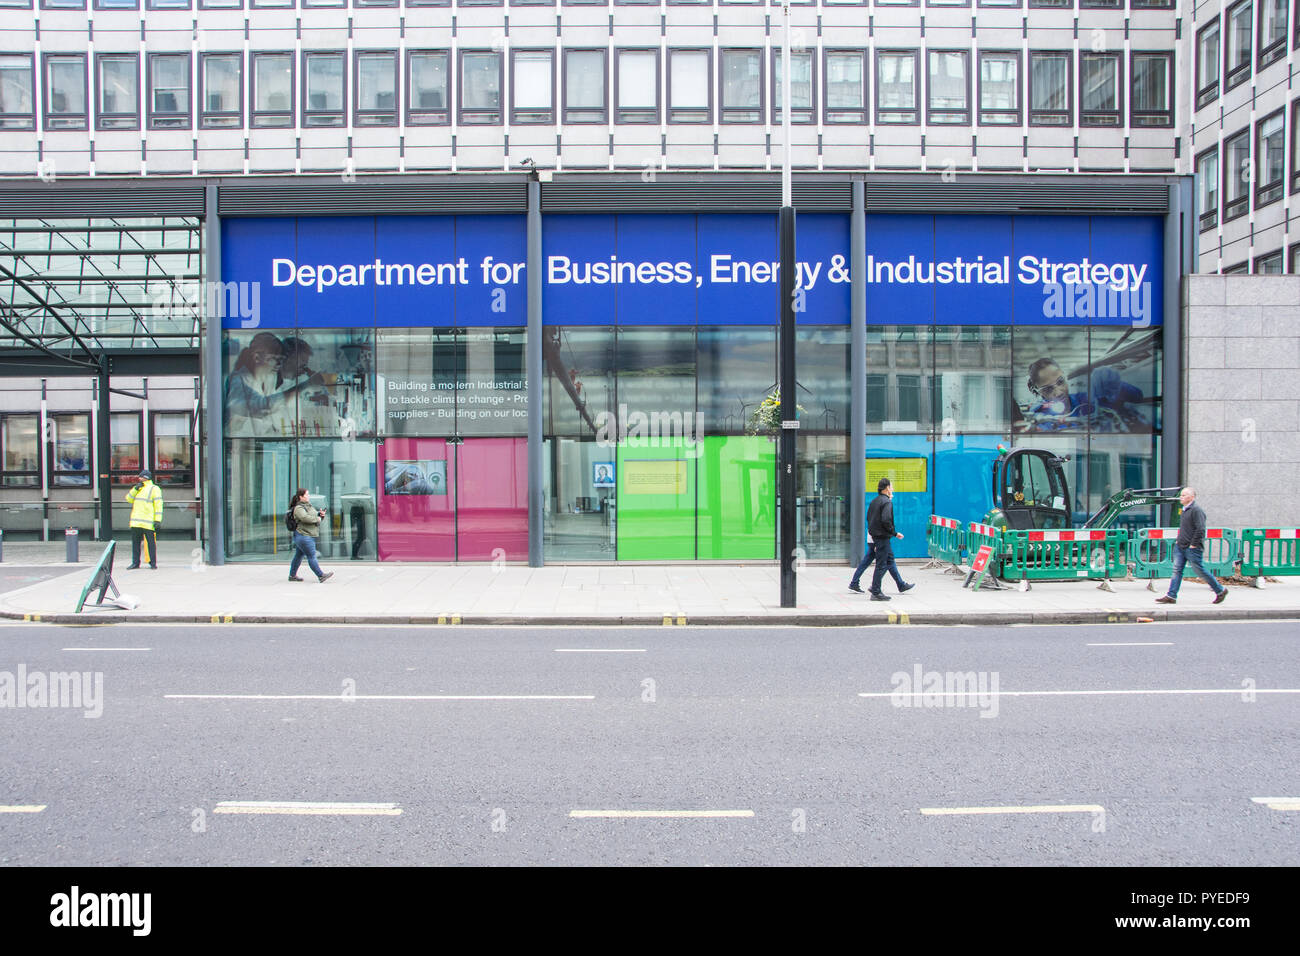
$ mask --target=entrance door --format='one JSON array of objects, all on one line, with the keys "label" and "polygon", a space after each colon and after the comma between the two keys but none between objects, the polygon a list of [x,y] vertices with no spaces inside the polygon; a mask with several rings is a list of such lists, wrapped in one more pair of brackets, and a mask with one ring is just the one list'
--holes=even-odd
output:
[{"label": "entrance door", "polygon": [[484,561],[503,556],[506,560],[526,560],[528,543],[526,438],[468,438],[457,444],[445,439],[389,438],[378,447],[378,460],[382,476],[378,512],[378,539],[380,560],[415,561]]}]

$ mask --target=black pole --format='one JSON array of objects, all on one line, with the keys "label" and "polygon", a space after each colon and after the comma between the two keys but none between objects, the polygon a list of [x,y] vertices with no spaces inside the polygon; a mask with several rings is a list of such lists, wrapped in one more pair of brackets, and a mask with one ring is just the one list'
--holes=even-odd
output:
[{"label": "black pole", "polygon": [[110,423],[110,376],[108,370],[108,357],[100,356],[100,365],[97,377],[98,409],[95,440],[99,451],[95,459],[98,465],[97,477],[100,501],[100,541],[113,540],[111,464],[112,453]]},{"label": "black pole", "polygon": [[797,543],[796,471],[795,467],[797,436],[795,366],[795,282],[796,278],[795,253],[795,209],[791,206],[782,206],[779,213],[780,339],[779,381],[782,427],[780,432],[778,461],[780,498],[780,573],[781,607],[792,608],[796,606],[795,554]]}]

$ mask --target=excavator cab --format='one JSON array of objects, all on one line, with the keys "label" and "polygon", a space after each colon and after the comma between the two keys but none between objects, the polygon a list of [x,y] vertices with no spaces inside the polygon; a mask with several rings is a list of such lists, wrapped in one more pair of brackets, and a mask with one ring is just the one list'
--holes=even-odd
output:
[{"label": "excavator cab", "polygon": [[1000,453],[992,465],[992,499],[994,506],[985,523],[1011,530],[1067,529],[1071,527],[1071,514],[1069,510],[1069,492],[1064,467],[1068,460],[1048,451],[1031,448],[1018,448],[1007,452],[1000,447]]}]

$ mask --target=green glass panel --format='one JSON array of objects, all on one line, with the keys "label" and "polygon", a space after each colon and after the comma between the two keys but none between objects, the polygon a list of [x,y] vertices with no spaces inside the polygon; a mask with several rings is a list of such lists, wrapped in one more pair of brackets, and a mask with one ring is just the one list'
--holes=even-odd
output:
[{"label": "green glass panel", "polygon": [[[646,439],[633,438],[620,444],[617,451],[617,560],[690,560],[695,558],[696,465],[700,445],[689,446],[680,438]],[[655,447],[638,447],[644,441],[652,441]]]},{"label": "green glass panel", "polygon": [[699,471],[700,483],[698,522],[698,555],[700,559],[775,559],[775,507],[776,441],[768,436],[709,436],[704,439]]}]

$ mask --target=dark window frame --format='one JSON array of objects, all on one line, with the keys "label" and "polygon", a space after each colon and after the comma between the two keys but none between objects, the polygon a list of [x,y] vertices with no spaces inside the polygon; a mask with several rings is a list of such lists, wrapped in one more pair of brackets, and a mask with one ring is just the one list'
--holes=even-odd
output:
[{"label": "dark window frame", "polygon": [[[614,51],[613,72],[613,116],[616,125],[658,125],[662,122],[663,110],[662,96],[664,64],[658,47],[634,47],[616,47]],[[641,116],[646,115],[652,111],[646,108],[625,108],[620,105],[621,79],[620,58],[623,53],[653,54],[655,71],[653,119],[626,118],[634,114]]]},{"label": "dark window frame", "polygon": [[[302,50],[300,90],[300,124],[303,129],[342,128],[347,125],[349,101],[349,85],[348,80],[349,60],[346,49]],[[310,89],[310,72],[309,65],[312,58],[337,57],[342,65],[340,105],[338,109],[311,109],[309,105]]]},{"label": "dark window frame", "polygon": [[1241,196],[1231,200],[1228,186],[1230,170],[1235,171],[1234,175],[1240,180],[1241,172],[1236,165],[1229,163],[1232,156],[1232,145],[1236,140],[1244,138],[1247,146],[1247,170],[1253,180],[1253,158],[1250,154],[1251,138],[1251,128],[1247,126],[1231,135],[1223,137],[1220,163],[1222,180],[1221,202],[1222,208],[1222,221],[1226,223],[1247,214],[1249,210],[1252,183],[1248,180]]},{"label": "dark window frame", "polygon": [[[944,127],[971,126],[972,78],[970,48],[927,48],[925,52],[925,94],[926,106],[925,110],[926,124]],[[932,103],[933,87],[930,65],[930,57],[934,54],[958,54],[962,56],[964,64],[965,108],[960,110],[935,108]],[[942,114],[962,115],[960,121],[935,120],[935,116]]]},{"label": "dark window frame", "polygon": [[[1136,129],[1159,128],[1170,128],[1174,125],[1176,76],[1175,71],[1174,54],[1172,50],[1131,50],[1129,60],[1129,127]],[[1157,58],[1166,60],[1165,74],[1167,107],[1160,111],[1139,111],[1136,107],[1136,96],[1133,87],[1137,77],[1136,62],[1139,57]]]},{"label": "dark window frame", "polygon": [[[202,51],[199,55],[199,66],[197,75],[199,112],[199,129],[240,129],[244,127],[244,81],[243,72],[245,65],[242,51]],[[206,79],[205,65],[208,59],[215,57],[235,57],[240,67],[236,83],[236,93],[238,100],[238,107],[234,112],[228,111],[209,112],[206,108],[205,98],[206,88]],[[235,118],[234,124],[207,125],[210,118],[221,119]]]},{"label": "dark window frame", "polygon": [[[1256,256],[1253,263],[1252,274],[1260,275],[1269,274],[1285,274],[1286,266],[1286,262],[1283,248],[1279,248],[1271,252]],[[1262,268],[1266,261],[1275,258],[1276,258],[1279,268],[1278,272],[1274,273],[1265,273]]]},{"label": "dark window frame", "polygon": [[[1257,4],[1256,19],[1257,69],[1262,69],[1285,55],[1287,46],[1287,37],[1289,24],[1285,24],[1280,37],[1267,46],[1264,46],[1264,16],[1267,0],[1256,0]],[[1284,3],[1282,11],[1283,18],[1290,16],[1290,3]]]},{"label": "dark window frame", "polygon": [[[458,50],[455,91],[457,107],[457,125],[478,126],[502,126],[505,115],[505,75],[503,51],[489,48],[463,48]],[[465,85],[463,81],[465,61],[468,56],[489,56],[494,56],[496,60],[498,100],[495,110],[479,108],[466,109],[463,102]],[[466,116],[467,112],[475,115],[482,114],[484,119],[471,118],[467,123]]]},{"label": "dark window frame", "polygon": [[[1199,177],[1200,166],[1203,159],[1211,154],[1215,156],[1215,203],[1213,209],[1201,209],[1198,215],[1200,232],[1205,232],[1218,226],[1219,210],[1222,200],[1222,185],[1220,166],[1219,146],[1218,142],[1195,156],[1193,163],[1193,171],[1194,177]],[[1200,202],[1200,192],[1198,187],[1196,194],[1196,202]]]},{"label": "dark window frame", "polygon": [[[1078,74],[1078,90],[1079,124],[1080,128],[1116,129],[1123,128],[1125,112],[1124,93],[1124,65],[1122,51],[1101,51],[1081,50],[1077,66]],[[1115,65],[1115,108],[1111,110],[1089,110],[1084,107],[1085,86],[1084,81],[1084,61],[1090,57],[1103,57],[1111,60]],[[1107,122],[1095,122],[1103,119]]]},{"label": "dark window frame", "polygon": [[[557,67],[554,46],[546,47],[512,47],[510,51],[509,74],[509,104],[511,125],[554,125],[557,113],[556,94]],[[550,96],[550,106],[546,111],[546,118],[523,119],[519,117],[532,113],[542,112],[534,109],[521,110],[516,106],[515,57],[516,53],[544,53],[549,55],[550,78],[549,82]]]},{"label": "dark window frame", "polygon": [[[827,125],[837,126],[869,124],[871,115],[871,103],[870,94],[872,85],[869,79],[870,71],[869,51],[865,48],[839,47],[827,47],[823,49],[821,66],[822,120]],[[861,106],[857,108],[830,107],[828,104],[829,62],[830,55],[852,55],[858,57],[861,65],[861,79],[860,84]],[[832,119],[832,114],[858,114],[854,119]]]},{"label": "dark window frame", "polygon": [[[404,84],[405,122],[407,126],[446,126],[451,124],[453,95],[452,84],[454,71],[449,48],[431,48],[429,49],[408,49],[403,62]],[[444,101],[442,108],[413,107],[411,100],[414,89],[411,79],[412,73],[412,61],[417,56],[442,56],[444,63],[444,75],[446,86],[444,90]],[[442,119],[429,119],[425,117],[435,117],[441,112]]]},{"label": "dark window frame", "polygon": [[1028,0],[1028,5],[1030,9],[1074,9],[1074,0]]},{"label": "dark window frame", "polygon": [[[1284,195],[1286,180],[1286,158],[1287,148],[1286,107],[1281,107],[1255,121],[1254,128],[1252,165],[1253,175],[1254,208],[1258,209],[1277,201]],[[1262,171],[1260,164],[1264,158],[1264,152],[1262,148],[1262,135],[1264,124],[1276,118],[1282,120],[1282,156],[1281,173],[1277,180],[1265,184],[1262,180]]]},{"label": "dark window frame", "polygon": [[[913,48],[876,48],[873,75],[875,90],[874,115],[876,125],[893,126],[916,126],[922,124],[923,109],[920,104],[923,91],[920,74],[921,58],[921,50]],[[880,68],[882,56],[911,55],[913,72],[912,89],[913,106],[909,109],[894,107],[880,107],[881,84],[880,79]],[[909,114],[911,119],[891,117],[907,117]]]},{"label": "dark window frame", "polygon": [[[589,126],[608,125],[611,105],[609,49],[605,47],[564,47],[562,51],[560,84],[561,88],[561,116],[563,125],[574,125]],[[569,107],[569,82],[568,69],[569,57],[574,54],[600,54],[602,73],[603,106],[599,109],[591,107]],[[579,114],[595,114],[600,113],[599,118],[572,118]]]},{"label": "dark window frame", "polygon": [[[715,110],[714,79],[715,80],[713,51],[711,47],[668,47],[666,51],[665,71],[666,101],[664,105],[666,123],[673,125],[706,125],[712,123]],[[700,107],[673,107],[672,58],[675,53],[704,54],[706,59],[705,83],[708,104],[704,111],[703,117],[696,118],[700,112]],[[679,118],[686,114],[691,118]]]},{"label": "dark window frame", "polygon": [[[818,89],[819,85],[818,68],[818,60],[815,49],[808,48],[801,52],[808,56],[810,65],[810,95],[812,104],[810,108],[792,107],[791,114],[791,125],[808,125],[817,123],[818,111]],[[772,116],[771,125],[776,126],[782,125],[783,109],[777,106],[777,86],[776,63],[783,50],[774,44],[768,65],[769,105]],[[792,55],[799,51],[792,50]]]},{"label": "dark window frame", "polygon": [[[149,446],[149,464],[154,476],[154,482],[161,487],[192,487],[194,483],[194,440],[195,436],[193,412],[188,410],[163,409],[150,411]],[[189,466],[182,469],[172,468],[164,469],[159,464],[158,430],[157,423],[160,416],[183,415],[187,423],[186,434],[186,447],[189,459]]]},{"label": "dark window frame", "polygon": [[1290,155],[1291,165],[1291,178],[1290,193],[1300,192],[1300,97],[1291,103]]},{"label": "dark window frame", "polygon": [[[1023,109],[1025,104],[1024,65],[1020,50],[1006,49],[979,49],[977,59],[977,97],[978,101],[976,117],[977,125],[998,128],[1012,128],[1023,124]],[[983,103],[983,90],[984,84],[982,67],[985,55],[996,56],[1013,56],[1016,64],[1016,103],[1014,111],[1001,109],[985,109]],[[997,114],[1015,118],[1009,122],[987,121],[984,116]]]},{"label": "dark window frame", "polygon": [[1219,274],[1223,275],[1240,275],[1249,274],[1250,270],[1250,260],[1246,260],[1224,267]]},{"label": "dark window frame", "polygon": [[[140,56],[138,52],[96,52],[95,57],[94,84],[96,131],[139,131],[141,126]],[[101,66],[105,60],[119,60],[130,61],[134,64],[135,94],[133,111],[129,113],[106,113],[102,108],[103,79]],[[129,118],[130,124],[105,125],[106,121]]]},{"label": "dark window frame", "polygon": [[[84,488],[89,489],[93,487],[94,441],[95,436],[92,428],[90,412],[64,411],[47,411],[47,426],[51,426],[48,442],[52,447],[52,452],[47,456],[46,467],[47,488]],[[85,469],[64,470],[59,467],[58,442],[56,419],[75,419],[82,419],[85,425],[86,439],[86,465]],[[82,478],[86,481],[60,481],[59,478]]]},{"label": "dark window frame", "polygon": [[1223,76],[1221,72],[1223,40],[1220,17],[1216,15],[1210,22],[1196,32],[1194,40],[1195,48],[1193,85],[1199,81],[1203,59],[1202,54],[1202,36],[1211,30],[1215,31],[1217,36],[1213,58],[1216,73],[1213,81],[1195,90],[1195,102],[1197,110],[1218,99]]},{"label": "dark window frame", "polygon": [[[34,131],[37,127],[36,105],[37,97],[35,56],[33,52],[18,53],[2,52],[0,56],[20,58],[25,58],[27,62],[28,98],[31,104],[31,111],[26,113],[5,113],[0,115],[5,122],[0,125],[0,130],[7,131]],[[9,121],[14,121],[24,125],[9,125]]]},{"label": "dark window frame", "polygon": [[[401,103],[401,95],[399,71],[401,67],[399,49],[365,48],[353,50],[352,68],[354,80],[352,84],[352,126],[358,129],[385,128],[395,128],[400,125]],[[393,103],[390,109],[366,109],[361,107],[361,59],[366,56],[387,56],[391,58],[391,75],[393,86]]]},{"label": "dark window frame", "polygon": [[1300,242],[1292,244],[1289,248],[1288,257],[1288,274],[1300,274]]},{"label": "dark window frame", "polygon": [[[1255,0],[1238,0],[1238,2],[1227,8],[1223,15],[1223,30],[1221,34],[1224,62],[1222,74],[1223,89],[1225,93],[1249,79],[1253,64],[1253,49],[1248,47],[1241,64],[1234,69],[1229,61],[1230,39],[1234,13],[1244,6],[1250,6]],[[1252,27],[1250,43],[1253,47],[1254,39],[1253,25],[1254,21],[1253,14],[1250,19]]]},{"label": "dark window frame", "polygon": [[[248,79],[249,125],[251,129],[291,129],[295,127],[295,86],[297,79],[297,60],[292,49],[287,50],[256,50],[250,51],[249,75]],[[288,107],[284,110],[260,110],[257,106],[257,72],[258,60],[265,57],[281,57],[287,59],[289,70]],[[282,120],[284,122],[264,122],[269,119]]]},{"label": "dark window frame", "polygon": [[[766,112],[765,94],[767,85],[766,64],[762,47],[720,46],[717,67],[718,105],[718,117],[717,122],[721,125],[764,125]],[[758,90],[759,101],[755,107],[727,107],[724,96],[726,87],[724,74],[727,56],[731,53],[754,54],[759,65]],[[729,111],[733,114],[754,114],[754,119],[728,117]]]},{"label": "dark window frame", "polygon": [[213,0],[199,0],[199,10],[242,10],[246,7],[245,0],[234,0],[230,2],[213,3]]},{"label": "dark window frame", "polygon": [[93,5],[93,9],[97,11],[138,11],[140,0],[114,0],[114,2],[107,2],[107,0],[94,0]]},{"label": "dark window frame", "polygon": [[34,426],[32,430],[36,438],[36,455],[35,468],[28,470],[10,470],[5,467],[4,452],[8,449],[0,448],[0,488],[39,488],[41,484],[41,477],[45,456],[45,442],[41,429],[39,412],[0,412],[0,441],[3,435],[5,423],[12,418],[30,418]]},{"label": "dark window frame", "polygon": [[[133,411],[110,411],[109,447],[101,455],[100,467],[110,473],[110,484],[117,486],[123,486],[133,484],[137,477],[146,460],[143,436],[143,421],[142,410]],[[137,460],[135,465],[123,468],[113,467],[113,447],[111,423],[113,419],[134,417],[136,425]]]},{"label": "dark window frame", "polygon": [[[89,79],[87,69],[87,57],[85,52],[43,52],[41,56],[42,68],[42,127],[45,132],[84,131],[89,129],[91,107]],[[83,110],[80,114],[50,113],[50,104],[52,99],[50,66],[54,61],[79,61],[81,65],[81,78]],[[51,126],[51,119],[59,121],[60,125]]]},{"label": "dark window frame", "polygon": [[[158,52],[148,52],[146,71],[147,101],[147,121],[149,130],[192,130],[194,117],[194,92],[193,88],[194,78],[192,56],[191,52]],[[185,74],[187,78],[185,108],[184,112],[166,113],[155,112],[155,91],[154,74],[155,64],[162,58],[183,58],[186,65]],[[177,120],[175,124],[162,125],[168,120]]]},{"label": "dark window frame", "polygon": [[[1075,86],[1075,75],[1073,51],[1066,49],[1029,50],[1029,67],[1026,78],[1029,125],[1050,128],[1069,128],[1073,126],[1074,118]],[[1066,66],[1066,107],[1065,111],[1038,109],[1034,108],[1034,72],[1033,65],[1035,56],[1049,56],[1064,59]]]}]

